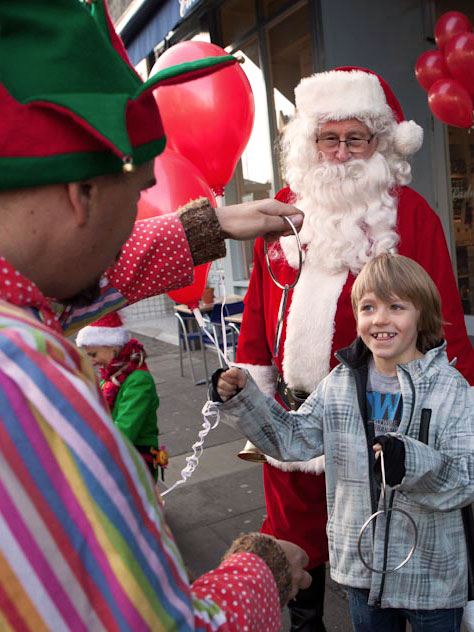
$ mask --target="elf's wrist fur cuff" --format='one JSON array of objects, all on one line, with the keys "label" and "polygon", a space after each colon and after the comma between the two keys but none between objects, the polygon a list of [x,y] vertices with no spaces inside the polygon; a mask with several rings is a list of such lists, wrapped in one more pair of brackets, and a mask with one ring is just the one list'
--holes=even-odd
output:
[{"label": "elf's wrist fur cuff", "polygon": [[177,212],[186,234],[194,265],[195,266],[226,256],[225,235],[222,230],[214,210],[207,198],[201,197],[179,208]]}]

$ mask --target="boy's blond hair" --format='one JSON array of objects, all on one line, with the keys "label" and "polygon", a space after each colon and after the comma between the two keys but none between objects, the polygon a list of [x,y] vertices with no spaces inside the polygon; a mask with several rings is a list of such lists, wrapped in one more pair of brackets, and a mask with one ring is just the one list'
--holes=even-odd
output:
[{"label": "boy's blond hair", "polygon": [[357,309],[362,296],[372,291],[382,301],[390,301],[395,294],[401,299],[410,301],[420,313],[418,325],[417,349],[423,353],[439,344],[444,335],[443,328],[444,323],[441,311],[441,299],[436,286],[426,271],[416,262],[404,256],[396,254],[383,254],[374,258],[363,267],[352,288],[351,295],[352,308],[357,322],[358,314]]}]

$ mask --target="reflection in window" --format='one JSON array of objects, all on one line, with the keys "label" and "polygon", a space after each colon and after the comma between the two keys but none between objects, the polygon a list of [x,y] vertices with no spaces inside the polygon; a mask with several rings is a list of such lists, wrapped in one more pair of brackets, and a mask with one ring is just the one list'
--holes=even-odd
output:
[{"label": "reflection in window", "polygon": [[458,285],[465,314],[474,315],[474,245],[473,222],[474,192],[474,138],[464,129],[449,127],[448,132],[451,175],[451,194],[453,213],[453,222],[456,250]]},{"label": "reflection in window", "polygon": [[[303,76],[311,75],[313,66],[309,25],[310,20],[308,6],[305,4],[268,30],[268,42],[270,57],[274,104],[278,136],[280,135],[285,125],[294,112],[294,90]],[[279,169],[281,178],[281,169]]]},{"label": "reflection in window", "polygon": [[[260,64],[258,44],[256,40],[252,40],[239,50],[233,52],[237,57],[241,56],[245,60],[242,66],[251,86],[255,103],[255,120],[249,141],[236,168],[233,179],[226,189],[226,203],[242,202],[268,198],[274,196],[273,170],[265,83]],[[253,241],[237,243],[232,247],[233,257],[234,279],[245,281],[250,278],[253,255]]]},{"label": "reflection in window", "polygon": [[[468,315],[474,315],[474,234],[473,227],[474,191],[474,138],[470,130],[447,126],[449,145],[451,198],[452,204],[452,216],[456,253],[457,280],[462,302],[464,313]],[[458,0],[454,8],[451,0],[435,0],[435,21],[444,13],[455,9],[466,14],[473,23],[474,20],[474,9],[472,0]]]},{"label": "reflection in window", "polygon": [[274,16],[283,9],[291,4],[288,0],[261,0],[263,9],[263,13],[265,18],[270,18]]},{"label": "reflection in window", "polygon": [[[274,144],[287,121],[294,114],[294,89],[303,76],[310,75],[314,67],[312,58],[309,11],[307,2],[292,3],[287,0],[263,0],[262,5],[265,18],[274,18],[267,24],[257,26],[252,2],[248,0],[227,0],[220,9],[223,43],[229,52],[246,59],[242,67],[250,82],[255,100],[255,121],[250,140],[235,171],[234,177],[225,189],[226,204],[265,198],[273,196],[283,183],[278,173],[278,151]],[[253,251],[253,242],[232,243],[231,247],[234,283],[235,287],[249,279],[252,267]],[[260,34],[260,39],[255,35],[248,36],[244,43],[239,43],[239,50],[235,50],[235,42],[256,26]],[[265,83],[261,58],[268,60],[265,75],[270,84],[269,90],[273,97],[271,105],[267,102],[268,89]],[[287,10],[279,16],[275,16],[282,8]],[[259,43],[265,46],[264,55],[259,47]],[[269,105],[271,114],[269,121]]]},{"label": "reflection in window", "polygon": [[256,25],[255,4],[254,0],[227,0],[221,9],[220,15],[221,17],[221,26],[223,42],[227,45],[238,41]]}]

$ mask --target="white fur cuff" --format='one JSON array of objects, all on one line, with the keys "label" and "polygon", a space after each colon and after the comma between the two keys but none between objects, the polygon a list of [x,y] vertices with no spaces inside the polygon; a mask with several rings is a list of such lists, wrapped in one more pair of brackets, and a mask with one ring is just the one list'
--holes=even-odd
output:
[{"label": "white fur cuff", "polygon": [[294,462],[281,462],[267,455],[266,458],[269,464],[283,471],[299,471],[307,473],[311,473],[317,475],[324,473],[325,469],[325,456],[323,455],[312,459],[308,461]]}]

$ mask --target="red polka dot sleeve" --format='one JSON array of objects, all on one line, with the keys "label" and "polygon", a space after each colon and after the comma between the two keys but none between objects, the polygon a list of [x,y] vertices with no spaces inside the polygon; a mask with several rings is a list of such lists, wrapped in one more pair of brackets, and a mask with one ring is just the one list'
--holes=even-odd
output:
[{"label": "red polka dot sleeve", "polygon": [[137,221],[131,236],[124,245],[119,260],[106,274],[108,281],[131,303],[163,293],[192,283],[194,266],[190,251],[183,227],[176,214],[169,214],[153,218]]},{"label": "red polka dot sleeve", "polygon": [[[266,563],[257,555],[245,552],[232,555],[223,562],[219,567],[197,579],[192,585],[192,592],[195,599],[196,629],[231,632],[279,632],[281,625],[281,614],[278,591],[273,575]],[[219,605],[222,612],[216,614],[215,618],[210,620],[206,612],[207,622],[204,623],[202,610],[199,606],[199,600],[211,601]]]}]

